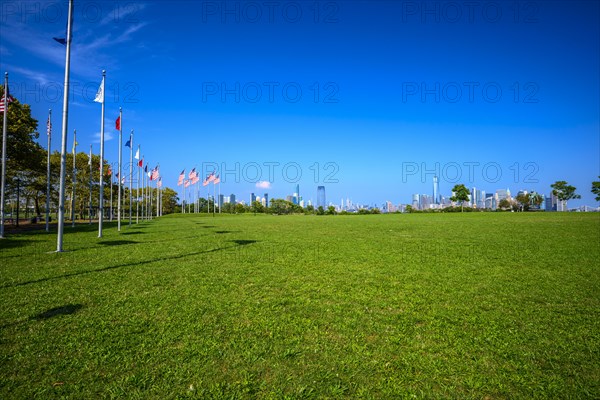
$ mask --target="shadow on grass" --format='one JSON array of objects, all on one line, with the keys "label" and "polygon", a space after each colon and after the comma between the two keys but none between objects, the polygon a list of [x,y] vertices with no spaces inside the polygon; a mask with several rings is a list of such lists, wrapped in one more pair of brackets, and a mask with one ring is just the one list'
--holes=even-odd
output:
[{"label": "shadow on grass", "polygon": [[135,235],[144,234],[147,232],[130,231],[132,232],[125,232],[121,234],[123,235]]},{"label": "shadow on grass", "polygon": [[75,313],[79,311],[84,306],[80,304],[69,304],[67,305],[53,308],[45,311],[29,318],[32,320],[44,320],[52,318],[56,316],[63,315],[70,315]]},{"label": "shadow on grass", "polygon": [[[20,247],[25,246],[31,243],[31,241],[25,240],[18,240],[7,238],[3,238],[5,239],[0,239],[0,250],[3,249],[8,249]],[[0,258],[2,258],[1,255]]]},{"label": "shadow on grass", "polygon": [[139,242],[128,240],[116,240],[112,241],[102,241],[97,243],[107,246],[118,246],[122,245],[135,244],[139,243]]},{"label": "shadow on grass", "polygon": [[256,240],[231,240],[235,245],[216,248],[171,256],[160,257],[148,260],[144,260],[101,268],[70,273],[62,275],[44,278],[28,281],[0,286],[0,289],[6,288],[26,286],[32,284],[56,280],[93,273],[108,271],[121,268],[134,266],[163,261],[170,261],[203,254],[207,254],[246,245],[256,243]]},{"label": "shadow on grass", "polygon": [[202,228],[213,228],[216,226],[212,225],[206,225],[202,226]]},{"label": "shadow on grass", "polygon": [[231,240],[231,242],[235,243],[240,246],[248,245],[257,242],[257,240]]}]

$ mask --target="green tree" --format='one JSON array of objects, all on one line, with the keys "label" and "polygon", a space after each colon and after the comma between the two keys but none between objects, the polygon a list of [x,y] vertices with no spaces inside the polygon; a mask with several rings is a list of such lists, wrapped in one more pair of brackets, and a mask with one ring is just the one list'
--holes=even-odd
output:
[{"label": "green tree", "polygon": [[469,200],[470,192],[465,186],[464,184],[458,184],[453,187],[452,191],[454,194],[450,199],[451,201],[456,202],[460,202],[461,206],[461,212],[463,211],[463,207],[464,203],[465,202]]},{"label": "green tree", "polygon": [[317,209],[316,214],[319,215],[323,215],[325,214],[325,210],[324,210],[323,206],[319,206]]},{"label": "green tree", "polygon": [[250,207],[250,208],[253,213],[263,213],[265,210],[265,208],[262,203],[258,201],[253,201]]},{"label": "green tree", "polygon": [[566,209],[568,200],[575,199],[579,199],[582,197],[575,193],[576,187],[570,185],[565,181],[557,181],[551,185],[552,193],[557,197],[560,202],[565,202],[565,207]]},{"label": "green tree", "polygon": [[162,204],[163,214],[168,214],[176,212],[178,204],[178,196],[176,191],[167,187],[161,190],[161,198]]},{"label": "green tree", "polygon": [[[595,195],[596,195],[595,199],[596,201],[600,201],[600,181],[593,181],[592,183],[592,187],[591,192]],[[600,175],[598,178],[600,179]]]},{"label": "green tree", "polygon": [[333,205],[329,205],[327,209],[326,214],[331,215],[335,215],[336,213],[335,207]]},{"label": "green tree", "polygon": [[501,200],[500,200],[497,207],[503,210],[510,209],[512,206],[511,202],[507,199],[505,198]]},{"label": "green tree", "polygon": [[520,211],[527,211],[529,208],[530,200],[530,196],[531,195],[522,193],[517,195],[516,200],[518,204],[518,207]]}]

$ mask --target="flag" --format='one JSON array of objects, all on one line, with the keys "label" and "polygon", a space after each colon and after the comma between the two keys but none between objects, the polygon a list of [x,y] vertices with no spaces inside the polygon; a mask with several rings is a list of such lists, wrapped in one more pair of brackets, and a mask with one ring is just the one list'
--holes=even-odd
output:
[{"label": "flag", "polygon": [[[0,101],[0,112],[4,112],[5,107],[5,103],[7,104],[14,101],[14,99],[10,94],[8,88],[6,88],[6,92]],[[8,96],[5,95],[8,93]]]},{"label": "flag", "polygon": [[217,184],[220,183],[220,176],[218,175],[214,178],[213,183],[215,185]]},{"label": "flag", "polygon": [[94,102],[103,103],[104,103],[104,79],[103,79],[101,84],[96,95]]},{"label": "flag", "polygon": [[183,183],[185,176],[185,168],[180,174],[178,180],[177,186],[183,185],[181,184]]},{"label": "flag", "polygon": [[121,184],[124,185],[125,183],[125,177],[123,177],[121,181]]},{"label": "flag", "polygon": [[159,168],[157,165],[152,171],[151,181],[152,180],[157,180],[159,177]]},{"label": "flag", "polygon": [[146,164],[144,171],[144,173],[148,174],[149,177],[150,175],[148,171],[148,167]]},{"label": "flag", "polygon": [[159,177],[157,184],[157,187],[160,188],[162,187],[162,177]]},{"label": "flag", "polygon": [[112,170],[110,166],[108,166],[107,169],[107,175],[110,176],[112,175]]},{"label": "flag", "polygon": [[72,151],[74,154],[76,150],[76,147],[78,144],[79,143],[75,140],[73,144]]},{"label": "flag", "polygon": [[88,165],[92,165],[92,149],[90,148],[89,158],[88,163]]},{"label": "flag", "polygon": [[47,125],[47,136],[51,136],[51,131],[52,125],[51,123],[50,116],[48,116]]},{"label": "flag", "polygon": [[125,146],[131,148],[131,139],[130,139],[126,142]]},{"label": "flag", "polygon": [[210,174],[203,182],[203,186],[207,186],[210,182],[209,177],[210,179]]},{"label": "flag", "polygon": [[185,188],[188,188],[190,186],[191,182],[190,180],[185,180],[184,185]]},{"label": "flag", "polygon": [[67,42],[66,43],[66,38],[59,38],[53,37],[54,40],[59,43],[66,46]]},{"label": "flag", "polygon": [[140,158],[140,153],[139,148],[138,148],[134,157],[137,160],[141,159]]},{"label": "flag", "polygon": [[119,116],[115,122],[116,131],[117,130],[121,130],[121,116]]},{"label": "flag", "polygon": [[196,174],[196,171],[194,167],[190,172],[189,175],[189,179],[193,179]]},{"label": "flag", "polygon": [[191,184],[193,185],[199,182],[199,177],[197,172],[193,178],[192,177]]},{"label": "flag", "polygon": [[207,179],[209,183],[210,182],[211,182],[215,180],[216,178],[214,172],[214,170],[208,177]]},{"label": "flag", "polygon": [[141,167],[143,166],[143,157],[140,161],[139,159],[138,166]]}]

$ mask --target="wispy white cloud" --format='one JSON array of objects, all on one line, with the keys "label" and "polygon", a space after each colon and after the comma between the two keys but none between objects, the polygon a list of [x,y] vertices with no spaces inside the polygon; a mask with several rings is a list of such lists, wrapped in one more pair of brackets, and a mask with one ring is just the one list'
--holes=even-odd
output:
[{"label": "wispy white cloud", "polygon": [[[113,133],[108,130],[105,129],[104,136],[105,143],[107,141],[108,141],[112,140],[114,137]],[[101,133],[99,132],[97,132],[93,134],[92,143],[97,144],[101,143],[100,142],[101,137]]]},{"label": "wispy white cloud", "polygon": [[256,187],[258,188],[265,189],[270,189],[271,187],[271,183],[268,181],[260,181],[256,183]]}]

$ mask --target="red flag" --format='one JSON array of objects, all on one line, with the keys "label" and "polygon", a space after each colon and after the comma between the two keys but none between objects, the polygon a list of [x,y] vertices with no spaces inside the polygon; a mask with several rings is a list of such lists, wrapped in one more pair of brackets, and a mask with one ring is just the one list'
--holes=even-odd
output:
[{"label": "red flag", "polygon": [[141,167],[143,166],[143,158],[138,161],[138,166]]},{"label": "red flag", "polygon": [[107,171],[107,175],[110,176],[112,175],[112,170],[110,166],[108,166]]},{"label": "red flag", "polygon": [[116,130],[121,130],[121,116],[119,116],[116,121],[115,124]]}]

